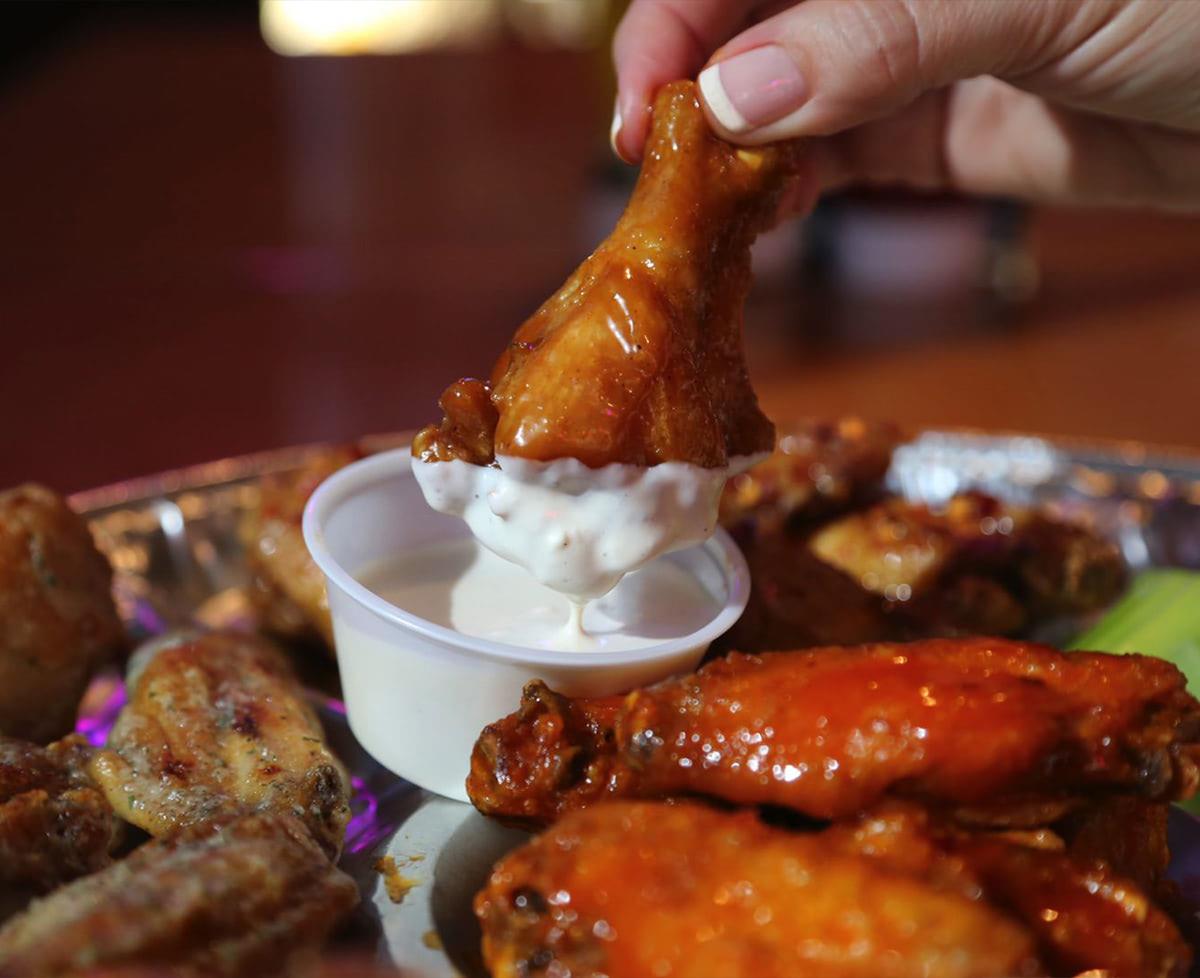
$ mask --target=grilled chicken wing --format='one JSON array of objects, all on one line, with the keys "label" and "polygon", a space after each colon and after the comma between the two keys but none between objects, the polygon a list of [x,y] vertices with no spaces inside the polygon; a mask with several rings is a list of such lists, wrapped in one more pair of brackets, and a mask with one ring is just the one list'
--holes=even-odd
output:
[{"label": "grilled chicken wing", "polygon": [[430,462],[455,458],[481,465],[491,464],[497,454],[544,461],[572,457],[593,468],[612,463],[646,465],[677,460],[711,468],[723,466],[732,458],[771,450],[774,428],[759,410],[747,374],[741,342],[742,305],[750,284],[750,243],[774,215],[801,153],[795,144],[739,149],[715,137],[707,125],[692,81],[666,85],[655,100],[653,125],[640,178],[625,212],[612,234],[519,330],[495,366],[489,385],[476,380],[458,381],[441,396],[444,422],[424,428],[413,442],[413,455]]},{"label": "grilled chicken wing", "polygon": [[[1101,608],[1115,598],[1126,580],[1125,567],[1117,548],[1089,531],[975,492],[956,496],[937,510],[894,497],[820,525],[804,519],[780,524],[778,513],[769,504],[760,514],[750,504],[757,483],[751,482],[743,500],[748,517],[729,523],[747,557],[754,586],[746,613],[726,638],[724,647],[748,651],[965,634],[1019,634],[1041,620]],[[726,495],[739,485],[736,477]]]},{"label": "grilled chicken wing", "polygon": [[71,736],[46,748],[8,738],[0,738],[0,881],[46,892],[65,882],[96,871],[107,865],[120,836],[120,824],[102,793],[93,784],[85,771],[93,749],[81,737]]},{"label": "grilled chicken wing", "polygon": [[969,894],[955,867],[928,848],[919,864],[898,869],[834,846],[822,835],[801,835],[763,826],[751,812],[721,813],[693,804],[615,803],[572,814],[497,864],[475,907],[483,929],[483,956],[494,978],[539,978],[557,975],[639,978],[652,974],[674,978],[893,978],[932,975],[942,978],[1027,975],[1039,973],[1031,934]]},{"label": "grilled chicken wing", "polygon": [[71,732],[81,697],[94,671],[113,659],[124,646],[124,633],[111,596],[112,569],[96,547],[85,523],[56,493],[40,486],[28,485],[0,493],[0,734],[43,743]]},{"label": "grilled chicken wing", "polygon": [[111,731],[108,747],[93,759],[91,773],[121,817],[157,837],[222,813],[245,811],[276,812],[298,816],[328,853],[339,852],[349,816],[348,778],[325,743],[321,726],[282,654],[265,640],[242,635],[217,633],[152,645],[134,655],[127,684],[131,698]]},{"label": "grilled chicken wing", "polygon": [[756,538],[788,531],[794,532],[873,500],[881,494],[893,451],[901,438],[896,426],[849,417],[833,422],[810,421],[791,425],[772,456],[730,479],[721,498],[720,517],[722,525],[735,533],[744,528]]},{"label": "grilled chicken wing", "polygon": [[102,966],[161,965],[180,978],[255,978],[286,973],[293,958],[313,951],[355,905],[359,896],[354,882],[331,864],[300,821],[287,815],[263,814],[215,820],[187,827],[170,838],[154,840],[107,869],[58,890],[0,929],[0,978],[51,978]]},{"label": "grilled chicken wing", "polygon": [[1200,704],[1184,690],[1184,677],[1173,665],[1151,657],[1059,652],[1044,646],[997,639],[962,639],[751,655],[733,654],[688,675],[619,697],[570,701],[536,682],[527,686],[520,710],[485,729],[474,749],[467,792],[484,814],[541,821],[606,797],[655,797],[702,794],[741,804],[778,804],[818,818],[838,818],[857,812],[886,796],[903,796],[954,809],[963,819],[999,824],[1046,824],[1083,798],[1131,792],[1156,801],[1188,797],[1200,781]]},{"label": "grilled chicken wing", "polygon": [[259,504],[251,513],[242,529],[246,544],[247,562],[253,574],[250,596],[268,630],[288,638],[318,638],[332,649],[333,635],[323,575],[312,560],[302,536],[301,521],[305,505],[316,487],[330,474],[364,456],[356,446],[341,446],[316,454],[297,470],[265,477],[261,483]]}]

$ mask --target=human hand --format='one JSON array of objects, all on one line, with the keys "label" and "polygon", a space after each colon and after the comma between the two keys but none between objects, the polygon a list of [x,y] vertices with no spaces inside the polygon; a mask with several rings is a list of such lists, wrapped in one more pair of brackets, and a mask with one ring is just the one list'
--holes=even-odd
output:
[{"label": "human hand", "polygon": [[619,87],[613,146],[626,161],[640,159],[647,131],[650,99],[661,83],[698,72],[702,99],[713,129],[734,143],[751,144],[797,137],[825,137],[812,142],[813,161],[823,189],[851,182],[884,183],[1063,202],[1200,208],[1200,2],[1191,0],[714,0],[633,0],[615,36],[614,51]]}]

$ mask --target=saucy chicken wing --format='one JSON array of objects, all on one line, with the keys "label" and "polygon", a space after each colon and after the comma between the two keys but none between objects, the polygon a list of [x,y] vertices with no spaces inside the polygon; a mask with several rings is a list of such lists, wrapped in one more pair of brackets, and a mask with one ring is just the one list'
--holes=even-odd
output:
[{"label": "saucy chicken wing", "polygon": [[67,881],[97,871],[110,863],[110,856],[120,837],[120,824],[107,801],[86,773],[92,749],[83,738],[73,735],[46,748],[0,736],[0,882],[19,885],[42,893]]},{"label": "saucy chicken wing", "polygon": [[422,430],[413,442],[413,454],[426,461],[456,459],[487,466],[499,455],[543,461],[573,458],[594,469],[611,463],[645,466],[667,461],[689,462],[709,469],[725,466],[730,458],[771,451],[774,428],[760,411],[748,379],[741,340],[742,306],[750,284],[750,244],[772,219],[788,183],[799,167],[800,151],[795,143],[739,149],[711,133],[692,81],[667,84],[655,98],[652,130],[638,184],[614,232],[519,330],[496,364],[489,383],[469,379],[456,382],[440,398],[445,420]]},{"label": "saucy chicken wing", "polygon": [[302,639],[316,638],[333,648],[333,635],[323,575],[312,559],[303,540],[301,521],[306,503],[319,484],[331,474],[363,456],[363,452],[354,446],[342,446],[318,453],[296,470],[265,477],[261,482],[259,504],[250,514],[242,530],[246,543],[246,558],[253,575],[250,598],[261,615],[266,629],[283,637]]},{"label": "saucy chicken wing", "polygon": [[222,813],[249,811],[277,812],[299,817],[329,854],[339,852],[350,813],[348,777],[325,743],[322,728],[283,655],[267,641],[244,635],[216,633],[156,643],[134,655],[127,683],[130,701],[117,718],[106,748],[94,758],[90,771],[120,817],[157,837]]},{"label": "saucy chicken wing", "polygon": [[1040,974],[1033,939],[1022,927],[968,894],[952,864],[928,850],[921,864],[898,870],[849,851],[838,851],[824,836],[795,834],[763,825],[752,812],[722,813],[693,804],[607,803],[570,816],[498,863],[474,907],[482,925],[484,958],[494,978],[539,978],[553,975],[684,978],[895,978],[934,975],[944,978]]},{"label": "saucy chicken wing", "polygon": [[105,870],[61,888],[0,928],[0,978],[52,978],[103,966],[161,965],[182,978],[256,978],[287,973],[291,959],[312,952],[358,902],[355,882],[332,865],[301,822],[287,815],[258,814],[191,825],[167,839],[153,840]]},{"label": "saucy chicken wing", "polygon": [[607,802],[567,816],[535,841],[501,860],[476,902],[486,960],[495,978],[554,976],[685,976],[842,978],[899,976],[1074,975],[1082,972],[1153,978],[1183,978],[1191,960],[1190,951],[1169,919],[1132,885],[1101,866],[1075,862],[1052,842],[1035,847],[1002,837],[940,826],[917,808],[893,806],[817,833],[795,833],[765,826],[751,812],[723,813],[690,803]]},{"label": "saucy chicken wing", "polygon": [[618,697],[570,700],[536,682],[527,685],[519,711],[485,728],[473,753],[467,792],[480,812],[540,822],[607,797],[711,796],[740,804],[775,804],[825,819],[849,816],[888,796],[915,798],[985,824],[1045,824],[1085,798],[1130,792],[1155,801],[1189,797],[1200,783],[1200,704],[1184,690],[1185,678],[1172,664],[1146,656],[1059,652],[1044,646],[998,639],[961,639],[752,655],[732,654],[690,674]]},{"label": "saucy chicken wing", "polygon": [[85,522],[56,493],[35,484],[0,492],[0,734],[43,743],[71,732],[79,702],[93,673],[114,659],[124,646],[124,632],[111,595],[112,571],[106,559],[97,549]]}]

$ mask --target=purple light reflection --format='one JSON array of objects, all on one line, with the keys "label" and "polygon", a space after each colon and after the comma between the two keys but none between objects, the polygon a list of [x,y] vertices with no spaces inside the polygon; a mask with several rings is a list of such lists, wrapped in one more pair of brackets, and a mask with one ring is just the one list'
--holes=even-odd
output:
[{"label": "purple light reflection", "polygon": [[99,676],[89,688],[82,703],[75,730],[94,746],[103,746],[120,711],[128,700],[122,679],[114,675]]},{"label": "purple light reflection", "polygon": [[351,779],[353,794],[351,801],[352,816],[347,826],[345,848],[351,853],[359,853],[372,847],[391,832],[391,827],[380,824],[378,820],[378,801],[375,795],[368,789],[364,780],[354,775]]}]

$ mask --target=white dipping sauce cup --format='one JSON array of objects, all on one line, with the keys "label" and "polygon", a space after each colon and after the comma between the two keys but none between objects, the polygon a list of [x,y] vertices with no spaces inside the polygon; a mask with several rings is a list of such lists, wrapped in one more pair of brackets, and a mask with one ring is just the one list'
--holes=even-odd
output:
[{"label": "white dipping sauce cup", "polygon": [[741,553],[722,529],[701,546],[660,559],[685,559],[711,593],[719,610],[704,627],[692,633],[638,649],[615,651],[554,651],[524,648],[469,636],[421,618],[375,595],[355,578],[366,569],[399,553],[470,535],[463,521],[430,510],[413,475],[409,451],[402,449],[369,457],[343,468],[324,481],[309,500],[303,518],[303,534],[310,553],[325,576],[344,698],[350,727],[363,747],[382,764],[409,782],[452,799],[466,800],[465,785],[473,746],[483,727],[517,709],[523,684],[538,677],[557,691],[573,696],[607,696],[695,668],[712,641],[729,629],[743,612],[749,595],[749,573]]}]

